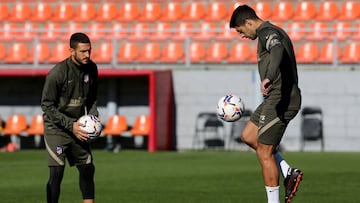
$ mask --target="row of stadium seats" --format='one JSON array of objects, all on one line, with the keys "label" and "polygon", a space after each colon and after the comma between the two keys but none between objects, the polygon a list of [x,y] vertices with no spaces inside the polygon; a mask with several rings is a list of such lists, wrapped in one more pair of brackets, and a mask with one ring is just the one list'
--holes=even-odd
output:
[{"label": "row of stadium seats", "polygon": [[[0,21],[20,22],[29,20],[36,22],[44,22],[48,21],[61,22],[73,21],[80,22],[87,22],[91,21],[98,22],[109,22],[115,20],[121,22],[130,22],[134,21],[145,22],[163,21],[167,22],[186,21],[215,21],[228,20],[234,9],[241,3],[228,3],[220,1],[216,2],[188,2],[184,3],[176,2],[146,2],[140,3],[123,1],[119,3],[109,2],[104,3],[76,2],[61,2],[54,4],[43,2],[36,3],[33,6],[25,2],[17,2],[10,5],[5,3],[0,3]],[[313,20],[322,21],[328,21],[339,20],[348,21],[357,20],[360,15],[360,2],[356,1],[323,1],[316,3],[316,1],[278,1],[272,3],[268,1],[259,1],[251,4],[261,18],[276,21],[286,21],[290,20],[301,21]]]},{"label": "row of stadium seats", "polygon": [[[12,41],[25,42],[32,42],[37,35],[40,41],[54,42],[59,41],[67,42],[72,33],[80,31],[87,33],[93,42],[105,39],[114,40],[118,40],[141,41],[145,40],[162,41],[181,41],[189,37],[193,40],[207,41],[211,40],[222,41],[241,40],[240,35],[234,30],[229,28],[229,23],[225,22],[218,26],[212,22],[205,22],[197,25],[187,22],[180,22],[175,24],[164,22],[155,24],[145,23],[137,23],[129,26],[125,23],[115,23],[110,25],[106,25],[102,23],[93,23],[86,25],[79,23],[69,23],[65,25],[54,23],[49,23],[42,26],[36,23],[27,22],[22,24],[10,23],[4,23],[0,24],[0,42]],[[301,22],[290,22],[286,25],[276,24],[285,29],[288,33],[291,39],[295,41],[304,40],[317,40],[336,39],[340,41],[347,40],[360,40],[360,22],[356,24],[344,21],[331,23],[316,21],[309,24]]]},{"label": "row of stadium seats", "polygon": [[[114,49],[114,45],[110,42],[96,43],[93,48],[92,58],[96,63],[105,64],[109,64],[113,62],[113,54],[117,63],[168,63],[172,64],[185,63],[187,58],[187,52],[191,63],[256,63],[256,48],[248,43],[244,42],[230,43],[229,44],[220,42],[209,43],[191,42],[187,51],[184,43],[170,42],[164,44],[151,42],[147,43],[133,43],[129,42],[120,44],[117,50]],[[28,47],[27,43],[11,43],[7,48],[5,44],[0,44],[0,63],[13,64],[29,64],[37,62],[43,64],[53,64],[58,62],[69,56],[68,43],[56,43],[52,46],[47,43],[37,43],[35,49],[34,46]],[[335,46],[333,42],[319,44],[311,42],[306,42],[295,46],[295,50],[298,63],[333,63],[335,58],[342,63],[359,63],[360,59],[360,42],[353,42]]]}]

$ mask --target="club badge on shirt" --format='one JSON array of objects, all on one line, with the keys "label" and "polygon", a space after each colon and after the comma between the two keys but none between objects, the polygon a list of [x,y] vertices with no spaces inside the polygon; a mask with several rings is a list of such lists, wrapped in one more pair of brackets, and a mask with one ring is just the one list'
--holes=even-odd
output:
[{"label": "club badge on shirt", "polygon": [[85,83],[89,82],[89,74],[85,74],[84,77],[84,81]]},{"label": "club badge on shirt", "polygon": [[59,156],[60,155],[63,153],[63,148],[61,146],[57,146],[56,148],[56,152]]}]

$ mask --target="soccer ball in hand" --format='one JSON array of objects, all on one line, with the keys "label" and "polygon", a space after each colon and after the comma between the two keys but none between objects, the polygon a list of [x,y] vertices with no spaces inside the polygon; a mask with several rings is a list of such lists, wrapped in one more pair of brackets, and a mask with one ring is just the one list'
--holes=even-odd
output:
[{"label": "soccer ball in hand", "polygon": [[86,126],[83,126],[79,127],[87,132],[88,132],[89,138],[89,139],[93,139],[99,136],[102,129],[102,125],[101,122],[99,118],[93,115],[85,115],[79,118],[79,122],[85,125]]},{"label": "soccer ball in hand", "polygon": [[218,102],[217,109],[217,114],[220,119],[229,122],[233,122],[239,120],[242,116],[244,112],[245,108],[244,104],[240,97],[237,96],[232,94],[228,94],[220,98]]}]

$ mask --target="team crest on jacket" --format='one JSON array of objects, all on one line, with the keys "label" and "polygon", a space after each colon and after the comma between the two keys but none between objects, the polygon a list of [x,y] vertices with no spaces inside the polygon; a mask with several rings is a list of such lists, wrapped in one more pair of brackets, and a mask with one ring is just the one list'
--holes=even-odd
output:
[{"label": "team crest on jacket", "polygon": [[84,75],[84,81],[85,83],[89,82],[89,74],[85,74],[87,75]]},{"label": "team crest on jacket", "polygon": [[63,148],[61,146],[57,146],[56,148],[56,152],[59,156],[60,155],[63,153]]}]

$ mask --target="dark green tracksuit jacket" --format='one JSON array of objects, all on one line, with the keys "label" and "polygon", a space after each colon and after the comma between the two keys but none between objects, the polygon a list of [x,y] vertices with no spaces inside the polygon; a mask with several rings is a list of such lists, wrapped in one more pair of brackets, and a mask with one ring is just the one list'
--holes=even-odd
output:
[{"label": "dark green tracksuit jacket", "polygon": [[267,103],[275,105],[277,109],[282,111],[293,110],[299,110],[301,105],[301,93],[298,84],[297,66],[292,43],[287,34],[280,28],[268,22],[265,22],[256,30],[258,38],[258,47],[257,51],[258,59],[258,69],[261,81],[268,77],[272,84],[272,88],[268,95],[265,98]]},{"label": "dark green tracksuit jacket", "polygon": [[98,116],[98,112],[96,104],[97,100],[97,88],[98,74],[97,65],[91,61],[85,65],[79,66],[74,63],[70,57],[59,63],[52,68],[46,77],[45,83],[43,89],[41,103],[41,107],[44,113],[44,117],[45,133],[71,133],[75,121],[87,112],[88,114],[92,114]]}]

